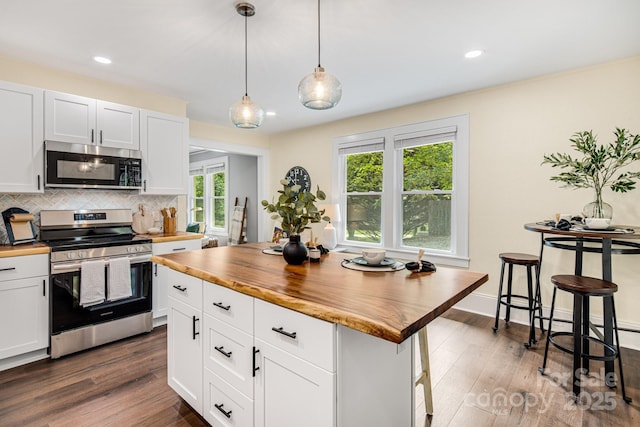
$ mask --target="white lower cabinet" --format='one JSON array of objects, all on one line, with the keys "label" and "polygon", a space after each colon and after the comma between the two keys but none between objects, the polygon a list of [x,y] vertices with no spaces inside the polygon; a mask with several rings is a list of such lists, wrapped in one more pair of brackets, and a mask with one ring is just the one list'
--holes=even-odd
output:
[{"label": "white lower cabinet", "polygon": [[[31,352],[48,348],[49,342],[49,299],[48,254],[0,258],[0,361]],[[0,367],[5,365],[0,362]]]},{"label": "white lower cabinet", "polygon": [[168,274],[169,285],[167,343],[168,365],[168,383],[197,413],[202,413],[203,407],[202,401],[203,391],[203,369],[202,336],[201,332],[202,322],[202,280],[169,269]]},{"label": "white lower cabinet", "polygon": [[[398,345],[351,329],[305,315],[169,269],[169,325],[168,329],[169,383],[178,394],[213,426],[257,427],[381,427],[414,425],[413,337]],[[198,284],[203,288],[198,296]]]},{"label": "white lower cabinet", "polygon": [[[154,322],[154,326],[164,324],[166,320],[168,307],[168,285],[168,272],[169,268],[155,263],[152,278],[152,309]],[[201,249],[201,239],[191,239],[189,240],[183,240],[167,242],[152,243],[152,255],[159,255]]]}]

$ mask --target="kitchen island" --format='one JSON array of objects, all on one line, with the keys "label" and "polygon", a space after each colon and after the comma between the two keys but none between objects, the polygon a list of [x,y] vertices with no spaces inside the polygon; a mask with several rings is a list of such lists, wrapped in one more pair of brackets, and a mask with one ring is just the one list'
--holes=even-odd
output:
[{"label": "kitchen island", "polygon": [[[323,256],[321,262],[290,266],[279,256],[263,254],[267,244],[248,244],[152,257],[152,261],[171,268],[168,338],[169,362],[169,384],[213,425],[240,425],[395,426],[414,425],[414,380],[413,376],[415,333],[488,280],[487,274],[443,268],[434,273],[411,273],[406,270],[390,272],[363,272],[343,268],[340,263],[354,255],[333,253]],[[237,424],[224,423],[234,417]]]}]

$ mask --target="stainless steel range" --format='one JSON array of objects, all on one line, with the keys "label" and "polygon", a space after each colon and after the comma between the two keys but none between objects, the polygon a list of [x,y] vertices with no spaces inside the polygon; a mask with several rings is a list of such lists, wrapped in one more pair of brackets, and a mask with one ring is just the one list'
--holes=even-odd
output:
[{"label": "stainless steel range", "polygon": [[50,285],[51,289],[50,326],[51,339],[50,354],[54,358],[152,330],[152,285],[151,240],[137,237],[132,230],[132,212],[127,209],[105,209],[101,210],[44,210],[40,212],[41,240],[51,247],[50,262]]}]

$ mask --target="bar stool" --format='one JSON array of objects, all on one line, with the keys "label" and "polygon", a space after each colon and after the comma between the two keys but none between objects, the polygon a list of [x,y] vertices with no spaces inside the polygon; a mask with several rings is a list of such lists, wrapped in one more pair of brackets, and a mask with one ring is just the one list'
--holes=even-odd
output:
[{"label": "bar stool", "polygon": [[[539,281],[539,257],[533,255],[520,253],[502,253],[498,255],[502,262],[495,319],[495,324],[493,328],[494,333],[497,332],[501,305],[506,305],[505,323],[510,321],[510,312],[511,308],[525,310],[529,313],[529,338],[528,342],[524,344],[526,348],[530,348],[531,344],[537,342],[535,335],[535,317],[539,318],[541,331],[544,332]],[[514,294],[512,289],[513,273],[513,265],[519,265],[527,267],[527,296]],[[503,287],[505,268],[508,264],[508,269],[507,292],[503,294]],[[526,300],[527,305],[520,305],[512,301],[511,299]],[[535,295],[533,288],[533,268],[535,268]]]},{"label": "bar stool", "polygon": [[[550,278],[554,286],[549,323],[549,331],[546,342],[543,362],[543,366],[539,370],[543,375],[546,368],[547,357],[550,343],[560,350],[573,355],[573,396],[576,401],[580,398],[581,387],[580,374],[583,370],[588,371],[589,360],[606,361],[612,361],[617,358],[619,366],[620,382],[624,401],[630,404],[631,400],[626,394],[620,350],[616,315],[613,294],[619,289],[615,283],[595,278],[572,275],[555,275]],[[589,300],[590,296],[607,298],[611,298],[613,328],[616,342],[615,348],[598,338],[589,335]],[[573,308],[573,323],[572,332],[551,332],[553,319],[556,294],[558,289],[571,293],[574,297]],[[604,356],[598,356],[589,354],[589,341],[604,346]],[[573,336],[573,348],[567,348],[558,343],[553,339],[562,336]]]}]

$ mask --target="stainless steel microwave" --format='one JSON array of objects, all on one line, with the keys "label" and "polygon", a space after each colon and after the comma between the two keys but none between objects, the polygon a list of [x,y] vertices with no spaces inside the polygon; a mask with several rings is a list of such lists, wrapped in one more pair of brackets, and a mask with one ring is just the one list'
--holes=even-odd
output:
[{"label": "stainless steel microwave", "polygon": [[131,189],[142,189],[142,160],[140,151],[81,144],[74,144],[51,141],[45,141],[45,187],[88,188]]}]

